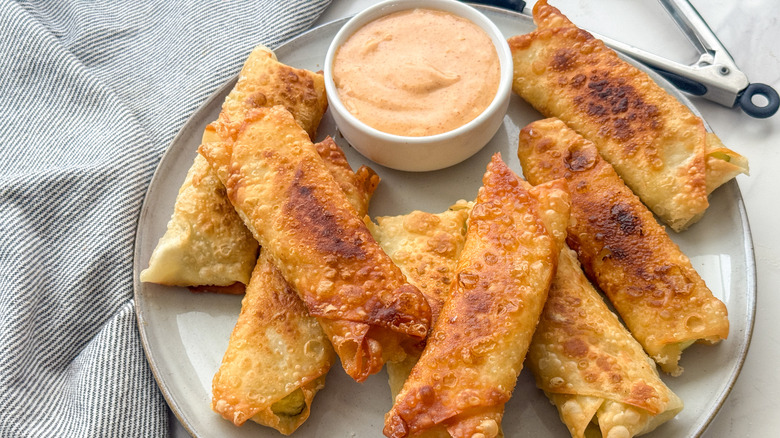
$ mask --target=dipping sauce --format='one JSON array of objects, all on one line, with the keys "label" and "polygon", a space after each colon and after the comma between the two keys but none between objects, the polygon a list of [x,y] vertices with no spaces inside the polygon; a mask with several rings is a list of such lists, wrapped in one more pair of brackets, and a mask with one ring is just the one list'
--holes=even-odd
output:
[{"label": "dipping sauce", "polygon": [[367,24],[354,33],[336,52],[332,67],[334,81],[340,98],[347,110],[364,123],[385,133],[418,137],[448,132],[473,120],[488,107],[496,95],[500,79],[500,62],[495,48],[490,38],[479,26],[468,20],[447,12],[428,9],[411,9],[390,14]]}]

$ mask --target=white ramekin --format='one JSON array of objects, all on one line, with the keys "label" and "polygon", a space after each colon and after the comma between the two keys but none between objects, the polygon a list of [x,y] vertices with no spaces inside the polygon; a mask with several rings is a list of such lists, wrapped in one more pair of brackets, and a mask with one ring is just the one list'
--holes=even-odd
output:
[{"label": "white ramekin", "polygon": [[[506,39],[494,23],[473,7],[454,0],[389,0],[377,4],[357,14],[342,27],[329,46],[324,65],[324,76],[330,111],[342,135],[356,150],[369,159],[383,166],[406,171],[431,171],[451,166],[467,159],[484,147],[494,135],[502,123],[509,103],[513,72],[511,53]],[[500,81],[496,95],[487,108],[473,120],[453,130],[440,134],[418,137],[404,136],[386,133],[369,126],[351,114],[340,100],[332,75],[332,66],[336,51],[352,34],[369,22],[392,13],[415,8],[442,10],[470,20],[486,32],[495,46],[500,64]]]}]

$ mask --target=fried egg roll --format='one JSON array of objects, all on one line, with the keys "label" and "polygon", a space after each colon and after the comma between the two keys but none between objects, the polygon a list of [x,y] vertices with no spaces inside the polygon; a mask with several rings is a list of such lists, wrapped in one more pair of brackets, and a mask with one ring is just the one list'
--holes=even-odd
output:
[{"label": "fried egg roll", "polygon": [[572,211],[567,240],[570,247],[576,251],[587,275],[607,296],[633,335],[664,371],[676,375],[683,371],[678,365],[682,350],[695,341],[715,343],[727,337],[729,328],[726,306],[711,293],[688,259],[655,220],[652,214],[623,182],[608,162],[601,158],[594,144],[567,127],[561,120],[546,119],[532,123],[521,130],[518,153],[524,174],[533,185],[564,177],[572,196]]},{"label": "fried egg roll", "polygon": [[[325,377],[331,366],[334,358],[333,348],[315,318],[309,316],[300,298],[284,279],[265,254],[261,253],[243,299],[241,313],[231,335],[226,353],[212,383],[212,409],[239,427],[248,419],[276,429],[284,434],[290,434],[307,420],[314,395],[324,386]],[[329,136],[326,140],[315,145],[318,152],[328,166],[329,170],[356,210],[365,214],[372,193],[379,179],[372,171],[365,170],[363,175],[353,173],[342,151]]]},{"label": "fried egg roll", "polygon": [[[198,291],[207,290],[231,293],[242,293],[257,259],[258,245],[226,198],[224,187],[205,159],[197,155],[177,196],[173,214],[163,235],[150,258],[149,267],[141,272],[140,281],[185,287],[209,286],[193,289]],[[262,45],[251,52],[240,73],[236,84],[226,98],[219,116],[221,131],[216,133],[216,124],[209,125],[204,131],[203,142],[232,140],[247,112],[258,107],[282,105],[292,113],[297,121],[312,138],[327,107],[323,77],[319,74],[287,66],[277,61],[274,54]],[[357,174],[364,174],[366,170],[360,169]]]},{"label": "fried egg roll", "polygon": [[465,240],[467,218],[472,204],[462,199],[449,207],[447,211],[436,214],[420,211],[414,211],[406,215],[377,217],[375,223],[367,223],[372,234],[383,249],[401,270],[410,282],[422,292],[431,309],[432,323],[436,321],[441,308],[448,297],[450,285],[453,281],[454,269]]},{"label": "fried egg roll", "polygon": [[324,385],[325,379],[334,359],[333,349],[316,319],[308,315],[302,302],[266,255],[262,251],[242,301],[241,313],[231,335],[228,348],[212,383],[212,409],[237,426],[241,425],[249,419],[273,428],[286,435],[290,434],[308,418],[313,397]]},{"label": "fried egg roll", "polygon": [[540,0],[533,7],[533,16],[538,28],[531,33],[510,38],[509,42],[514,62],[513,90],[547,117],[557,117],[596,145],[602,156],[611,164],[626,183],[652,211],[675,231],[681,231],[699,219],[708,206],[707,194],[740,173],[747,173],[748,165],[744,157],[726,148],[715,135],[706,131],[703,121],[651,79],[647,74],[622,59],[602,42],[573,24],[557,9]]},{"label": "fried egg roll", "polygon": [[443,306],[420,359],[413,368],[385,421],[384,434],[392,438],[411,436],[441,425],[454,437],[478,437],[490,438],[498,436],[505,403],[509,400],[553,279],[569,213],[569,198],[562,180],[534,188],[520,178],[495,154],[483,178],[483,184],[469,217],[465,244],[458,262],[450,296]]},{"label": "fried egg roll", "polygon": [[[454,271],[465,241],[466,223],[472,203],[460,201],[444,212],[436,214],[419,211],[414,211],[408,215],[377,217],[375,223],[367,223],[371,232],[383,249],[400,268],[411,284],[415,285],[424,295],[431,308],[432,326],[437,319],[440,311],[449,294],[449,289],[454,279]],[[396,398],[413,367],[419,359],[425,342],[420,342],[420,351],[413,351],[401,361],[387,362],[386,367],[392,400]],[[446,438],[451,436],[443,426],[437,426],[415,436],[419,438]]]},{"label": "fried egg roll", "polygon": [[324,164],[306,133],[284,107],[258,108],[247,117],[234,142],[203,143],[198,150],[209,162],[227,189],[227,195],[239,215],[282,274],[303,300],[310,315],[316,317],[333,345],[347,373],[359,382],[379,371],[386,360],[405,356],[405,345],[417,343],[426,336],[430,321],[430,308],[419,290],[408,283],[400,270],[381,249]]},{"label": "fried egg roll", "polygon": [[218,286],[222,291],[229,290],[243,294],[243,285],[248,284],[252,269],[257,260],[258,244],[240,220],[226,196],[224,186],[203,157],[197,156],[177,194],[173,212],[165,233],[158,242],[151,256],[148,268],[141,272],[140,281],[184,287],[203,285]]},{"label": "fried egg roll", "polygon": [[585,438],[587,429],[593,429],[587,436],[618,436],[627,438],[649,432],[675,416],[683,407],[683,403],[660,379],[653,362],[610,310],[582,271],[575,252],[566,247],[560,253],[557,272],[528,352],[528,364],[535,377],[537,385],[555,405],[573,438]]},{"label": "fried egg roll", "polygon": [[324,78],[321,74],[302,69],[297,69],[279,62],[274,53],[264,46],[258,46],[250,54],[239,74],[236,84],[224,101],[217,122],[209,125],[205,130],[202,142],[223,141],[236,136],[248,113],[257,108],[266,108],[278,105],[284,106],[293,116],[298,124],[308,133],[309,138],[314,139],[317,129],[327,107],[327,101],[324,84]]},{"label": "fried egg roll", "polygon": [[[226,196],[224,186],[205,159],[198,154],[181,187],[165,234],[158,243],[150,259],[149,267],[141,273],[140,280],[173,286],[187,287],[194,292],[214,292],[230,294],[243,294],[251,272],[250,268],[256,261],[259,248],[257,242],[243,223]],[[360,215],[366,215],[369,201],[379,181],[379,177],[368,166],[362,166],[354,173],[350,167],[342,150],[330,136],[315,145],[328,169]]]}]

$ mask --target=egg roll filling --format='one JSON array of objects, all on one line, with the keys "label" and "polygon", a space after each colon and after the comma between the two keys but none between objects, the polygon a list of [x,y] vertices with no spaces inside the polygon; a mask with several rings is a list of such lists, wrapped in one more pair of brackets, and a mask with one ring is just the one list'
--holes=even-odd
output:
[{"label": "egg roll filling", "polygon": [[298,388],[278,401],[272,404],[271,409],[275,415],[281,416],[282,415],[290,417],[299,415],[305,410],[306,406],[303,390]]}]

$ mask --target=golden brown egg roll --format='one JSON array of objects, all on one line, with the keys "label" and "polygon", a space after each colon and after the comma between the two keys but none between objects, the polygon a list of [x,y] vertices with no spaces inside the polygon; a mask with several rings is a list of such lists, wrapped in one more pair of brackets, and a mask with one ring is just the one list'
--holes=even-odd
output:
[{"label": "golden brown egg roll", "polygon": [[[243,287],[248,281],[257,259],[258,245],[234,210],[225,196],[224,187],[205,159],[197,155],[177,196],[173,214],[165,232],[150,258],[149,267],[140,273],[141,281],[183,287],[208,286],[207,290],[232,293],[243,292]],[[257,107],[281,105],[291,111],[297,121],[312,138],[327,107],[323,77],[319,74],[287,66],[277,61],[274,54],[260,45],[251,52],[240,73],[236,84],[226,98],[219,116],[221,132],[217,133],[215,124],[207,126],[203,135],[203,141],[231,141],[247,112]],[[364,168],[357,172],[363,178],[371,178]],[[342,165],[334,163],[333,167],[337,173]],[[330,156],[330,151],[323,149]]]},{"label": "golden brown egg roll", "polygon": [[573,438],[584,438],[586,429],[593,428],[596,436],[619,436],[627,438],[649,432],[681,411],[684,404],[661,380],[652,361],[611,311],[583,273],[574,251],[566,247],[561,251],[555,279],[550,288],[547,300],[528,351],[528,364],[535,377],[537,386],[544,391],[556,407],[562,420],[567,426]]},{"label": "golden brown egg roll", "polygon": [[305,132],[285,108],[277,107],[255,109],[243,124],[234,142],[204,143],[199,150],[215,170],[226,188],[229,199],[250,230],[285,278],[302,298],[310,315],[316,317],[333,345],[347,373],[359,382],[379,371],[387,359],[405,356],[405,345],[418,342],[426,336],[430,319],[430,308],[419,290],[408,283],[400,270],[381,249],[324,164]]},{"label": "golden brown egg roll", "polygon": [[[444,303],[449,295],[449,290],[454,278],[455,268],[465,241],[466,223],[472,204],[462,199],[444,212],[436,214],[413,210],[409,215],[376,217],[376,224],[367,221],[369,229],[380,245],[406,276],[410,283],[418,287],[431,307],[432,325],[434,324]],[[413,367],[419,359],[425,342],[420,342],[420,351],[412,351],[401,361],[387,362],[386,366],[392,401],[396,398]],[[443,426],[437,426],[416,435],[416,438],[446,438],[451,436]]]},{"label": "golden brown egg roll", "polygon": [[513,90],[547,117],[557,117],[595,144],[601,154],[648,207],[675,231],[681,231],[699,219],[708,206],[707,194],[739,173],[747,173],[747,159],[724,147],[713,133],[707,133],[703,121],[651,79],[647,74],[622,59],[602,42],[587,32],[578,28],[557,9],[540,0],[534,6],[533,13],[538,29],[528,34],[511,37],[509,42],[514,62]]},{"label": "golden brown egg roll", "polygon": [[[315,318],[309,316],[300,298],[284,279],[266,255],[261,253],[243,299],[241,313],[230,338],[227,350],[212,385],[212,409],[239,427],[248,419],[276,429],[285,434],[290,434],[308,418],[313,397],[324,385],[325,377],[333,361],[333,348]],[[362,173],[353,173],[342,151],[329,136],[325,141],[315,144],[316,149],[327,165],[329,170],[356,210],[365,214],[372,193],[379,179],[369,168],[362,168]]]},{"label": "golden brown egg roll", "polygon": [[569,197],[562,181],[534,187],[519,178],[496,154],[488,166],[481,188],[469,217],[466,240],[456,268],[456,278],[422,354],[385,419],[384,435],[394,438],[411,436],[437,426],[444,426],[453,437],[478,437],[491,438],[498,436],[505,403],[509,400],[553,278],[569,215]]},{"label": "golden brown egg roll", "polygon": [[334,359],[333,349],[316,319],[308,315],[303,303],[265,254],[261,252],[242,302],[242,309],[220,367],[212,382],[212,409],[237,426],[241,425],[249,419],[273,428],[286,435],[290,434],[308,418],[313,397],[324,385],[325,377]]},{"label": "golden brown egg roll", "polygon": [[239,74],[236,84],[224,101],[216,124],[209,125],[204,132],[203,143],[211,141],[223,141],[236,136],[248,113],[256,108],[264,108],[280,105],[292,113],[296,121],[308,134],[314,140],[317,129],[327,107],[327,101],[324,85],[324,78],[321,74],[302,69],[293,68],[278,61],[274,53],[264,46],[258,46],[250,54]]},{"label": "golden brown egg roll", "polygon": [[[179,191],[166,232],[154,250],[147,269],[143,270],[140,277],[142,281],[189,288],[192,292],[214,292],[230,294],[242,294],[249,279],[251,268],[256,261],[259,248],[257,242],[245,226],[226,196],[224,186],[206,160],[198,154]],[[315,145],[328,169],[360,215],[366,215],[369,201],[379,181],[379,177],[368,166],[361,166],[357,172],[353,172],[342,150],[330,136]]]},{"label": "golden brown egg roll", "polygon": [[402,271],[409,281],[421,291],[431,308],[431,322],[435,322],[448,294],[454,275],[454,268],[464,244],[466,231],[466,223],[472,203],[462,200],[449,207],[447,211],[436,214],[420,211],[414,211],[406,215],[375,217],[376,224],[368,222],[369,229],[382,248]]},{"label": "golden brown egg roll", "polygon": [[538,184],[564,177],[572,196],[572,214],[567,241],[570,247],[576,251],[587,275],[607,296],[633,335],[666,373],[678,374],[683,371],[678,365],[681,351],[696,340],[713,343],[727,338],[729,326],[726,306],[711,293],[688,259],[655,220],[652,214],[622,181],[610,164],[601,158],[594,144],[570,129],[559,119],[547,119],[531,123],[521,131],[518,152],[524,174],[531,183]]},{"label": "golden brown egg roll", "polygon": [[258,244],[241,222],[227,198],[224,186],[203,157],[197,156],[177,194],[173,212],[165,233],[160,239],[151,256],[148,267],[140,273],[140,281],[183,287],[202,285],[229,287],[237,283],[242,286],[236,292],[243,293],[243,285],[248,283],[252,268],[256,262],[258,253]]}]

